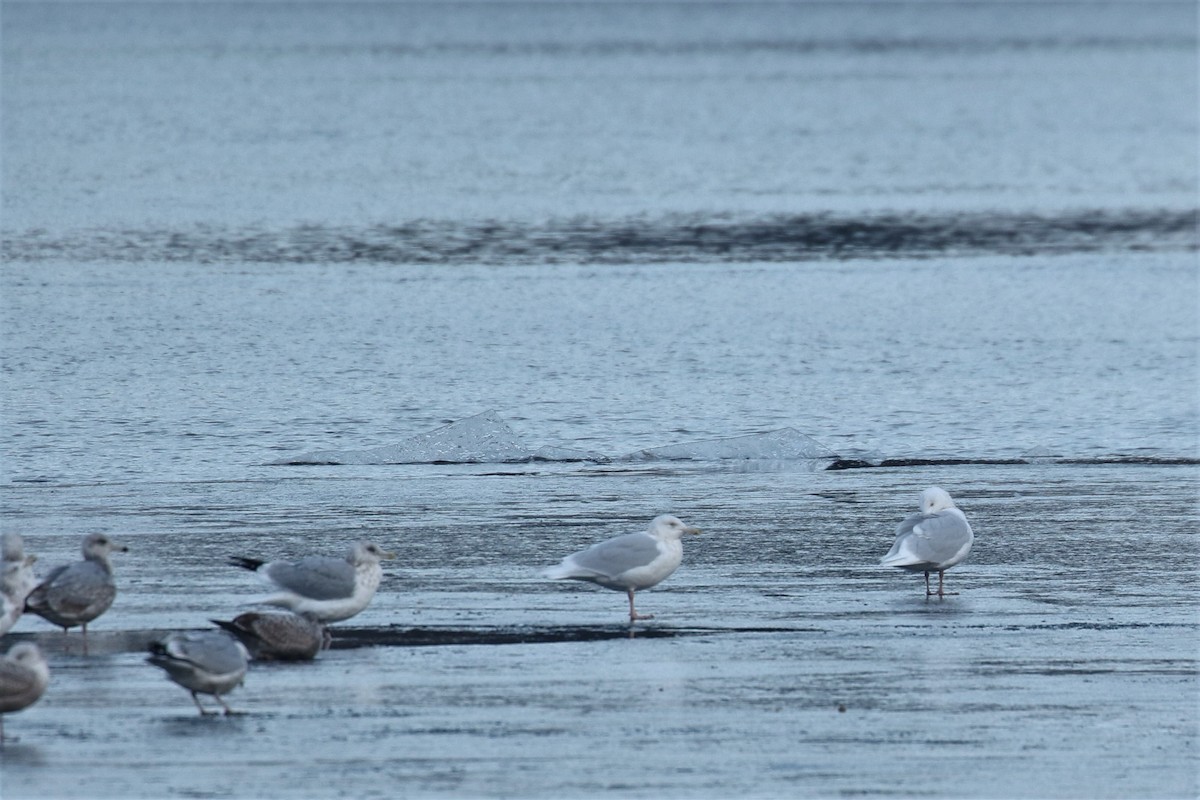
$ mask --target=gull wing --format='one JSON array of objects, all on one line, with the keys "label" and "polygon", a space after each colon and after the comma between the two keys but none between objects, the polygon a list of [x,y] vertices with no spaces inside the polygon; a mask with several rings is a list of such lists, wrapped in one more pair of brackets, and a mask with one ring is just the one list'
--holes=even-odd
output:
[{"label": "gull wing", "polygon": [[331,557],[312,556],[295,561],[277,561],[266,565],[262,570],[271,581],[284,589],[313,600],[330,600],[350,598],[355,594],[355,568],[347,560]]},{"label": "gull wing", "polygon": [[657,539],[644,533],[632,533],[605,540],[568,557],[569,566],[574,567],[573,574],[610,578],[615,578],[630,570],[646,566],[654,561],[660,554]]}]

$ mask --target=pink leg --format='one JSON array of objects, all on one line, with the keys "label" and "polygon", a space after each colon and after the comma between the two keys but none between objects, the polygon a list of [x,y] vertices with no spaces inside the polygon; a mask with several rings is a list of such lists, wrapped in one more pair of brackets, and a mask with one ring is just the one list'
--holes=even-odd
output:
[{"label": "pink leg", "polygon": [[641,615],[636,612],[634,605],[634,600],[635,590],[631,588],[627,590],[629,602],[630,612],[630,622],[632,623],[638,620],[653,619],[653,615]]},{"label": "pink leg", "polygon": [[202,716],[206,716],[216,714],[216,712],[211,712],[205,709],[202,705],[199,700],[196,692],[191,692],[192,698],[199,711]]},{"label": "pink leg", "polygon": [[220,695],[215,694],[213,695],[220,705],[224,708],[226,716],[233,715],[238,715],[242,712],[237,712],[228,705]]}]

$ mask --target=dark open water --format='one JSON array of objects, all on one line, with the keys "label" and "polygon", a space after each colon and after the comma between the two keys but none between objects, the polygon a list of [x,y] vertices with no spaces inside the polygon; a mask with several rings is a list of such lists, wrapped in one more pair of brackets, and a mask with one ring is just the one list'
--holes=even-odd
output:
[{"label": "dark open water", "polygon": [[[7,720],[1,792],[10,797],[730,796],[1193,797],[1197,795],[1197,459],[1200,455],[1197,13],[1194,3],[730,4],[4,4],[0,7],[4,265],[0,285],[0,526],[21,531],[46,568],[74,556],[83,533],[104,529],[129,541],[117,567],[121,593],[85,657],[41,620],[23,619],[4,644],[32,636],[51,654],[54,683],[40,704]],[[248,717],[204,721],[138,652],[153,632],[233,616],[258,587],[222,565],[226,555],[331,552],[366,534],[402,554],[374,602],[313,665],[255,669],[233,699]],[[536,571],[583,544],[634,528],[666,510],[704,528],[678,573],[642,602],[660,617],[630,642],[615,593],[543,582]],[[912,578],[874,566],[922,487],[948,488],[976,526],[976,551],[949,575],[961,595],[928,605]]]}]

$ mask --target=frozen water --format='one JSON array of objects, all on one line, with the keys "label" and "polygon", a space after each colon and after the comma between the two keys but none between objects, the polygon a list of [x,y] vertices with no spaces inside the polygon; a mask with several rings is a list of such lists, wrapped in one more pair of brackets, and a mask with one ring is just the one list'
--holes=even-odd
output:
[{"label": "frozen water", "polygon": [[331,450],[314,452],[276,462],[280,464],[340,464],[351,465],[442,463],[498,463],[527,460],[531,457],[530,451],[524,447],[510,427],[491,410],[448,424],[426,433],[416,435],[398,444],[362,451]]},{"label": "frozen water", "polygon": [[525,445],[495,411],[490,410],[412,437],[398,444],[366,450],[333,450],[317,451],[275,461],[273,465],[348,465],[506,463],[532,461],[563,462],[592,461],[596,462],[662,460],[720,461],[727,460],[771,460],[776,461],[837,459],[838,455],[811,437],[792,428],[784,428],[762,433],[697,441],[644,449],[617,459],[595,452],[551,445],[546,445],[535,449]]},{"label": "frozen water", "polygon": [[414,436],[398,444],[366,450],[332,450],[316,451],[275,461],[270,465],[368,465],[517,463],[534,461],[608,463],[659,461],[723,462],[730,461],[779,462],[809,462],[818,468],[842,469],[877,466],[908,466],[920,464],[1044,463],[1059,461],[1103,462],[1196,463],[1194,458],[1149,453],[1141,455],[1109,455],[1099,458],[1069,458],[1056,450],[1043,446],[1034,447],[1014,458],[998,459],[967,453],[911,455],[883,458],[875,451],[849,448],[836,452],[805,433],[789,427],[759,433],[699,440],[646,448],[616,458],[594,451],[554,445],[533,448],[523,442],[495,411],[490,410]]},{"label": "frozen water", "polygon": [[763,433],[699,441],[644,449],[627,457],[632,460],[785,460],[834,459],[838,456],[813,438],[789,427]]},{"label": "frozen water", "polygon": [[362,465],[455,463],[503,463],[535,460],[548,461],[607,461],[606,457],[599,454],[565,447],[548,446],[532,449],[521,442],[509,426],[493,411],[489,410],[465,419],[456,421],[393,445],[366,450],[330,450],[313,452],[273,462],[277,465],[317,464]]}]

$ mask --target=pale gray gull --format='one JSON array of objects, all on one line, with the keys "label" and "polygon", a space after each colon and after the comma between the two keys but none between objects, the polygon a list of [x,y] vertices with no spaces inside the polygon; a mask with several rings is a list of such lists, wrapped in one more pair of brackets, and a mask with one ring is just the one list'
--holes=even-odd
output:
[{"label": "pale gray gull", "polygon": [[381,561],[395,558],[395,554],[383,550],[375,543],[363,541],[354,544],[344,558],[325,556],[309,556],[294,561],[278,560],[267,562],[253,558],[233,557],[229,563],[255,572],[278,588],[278,592],[258,602],[283,607],[325,623],[347,620],[359,613],[370,603],[382,578]]},{"label": "pale gray gull", "polygon": [[601,542],[564,558],[560,564],[544,571],[543,576],[553,579],[568,579],[592,582],[608,589],[626,592],[629,600],[629,614],[631,623],[641,619],[652,619],[654,615],[641,615],[636,611],[634,603],[635,592],[655,586],[673,573],[682,562],[682,537],[686,534],[700,534],[700,529],[688,526],[674,516],[662,515],[652,521],[647,531],[622,535]]},{"label": "pale gray gull", "polygon": [[3,723],[3,715],[24,709],[36,702],[44,693],[49,683],[50,676],[48,664],[36,645],[26,642],[22,642],[13,646],[0,661],[0,743],[4,742]]},{"label": "pale gray gull", "polygon": [[331,640],[330,634],[321,623],[308,617],[287,611],[277,611],[265,613],[251,611],[240,614],[231,621],[211,620],[216,625],[237,637],[247,648],[254,660],[312,660],[320,650],[328,647]]},{"label": "pale gray gull", "polygon": [[24,553],[24,542],[20,534],[10,531],[4,533],[0,540],[0,636],[11,629],[24,611],[25,599],[36,585],[37,581],[33,566],[37,556]]},{"label": "pale gray gull", "polygon": [[[965,560],[973,544],[973,532],[964,514],[955,505],[949,494],[938,487],[930,487],[921,494],[920,505],[921,511],[905,518],[898,526],[896,539],[889,552],[880,560],[882,565],[896,567],[914,572],[925,572],[926,596],[944,597],[944,571]],[[936,593],[929,588],[929,573],[938,572],[938,587]]]},{"label": "pale gray gull", "polygon": [[26,599],[25,610],[38,615],[66,630],[77,625],[82,625],[85,648],[88,623],[101,615],[111,606],[117,592],[109,556],[114,551],[127,552],[129,548],[115,542],[104,534],[91,534],[83,539],[82,551],[84,560],[55,568],[33,589]]},{"label": "pale gray gull", "polygon": [[170,679],[189,691],[201,715],[216,714],[205,710],[199,699],[198,694],[211,694],[225,710],[226,716],[235,713],[221,696],[231,691],[242,683],[248,669],[249,654],[243,644],[223,631],[192,631],[172,633],[150,644],[148,662],[165,670]]}]

